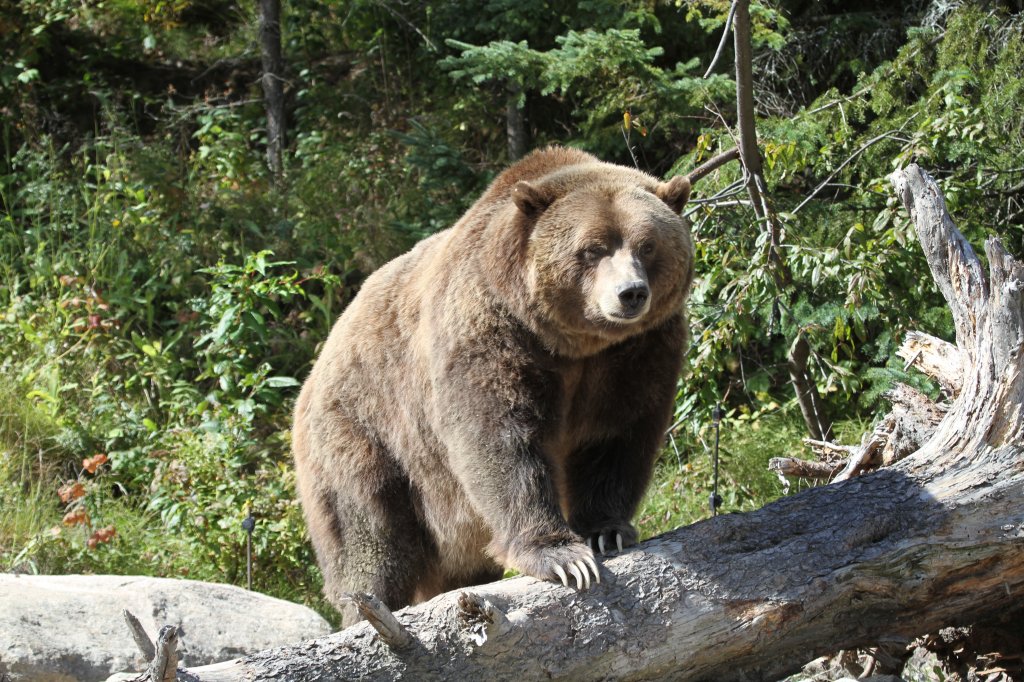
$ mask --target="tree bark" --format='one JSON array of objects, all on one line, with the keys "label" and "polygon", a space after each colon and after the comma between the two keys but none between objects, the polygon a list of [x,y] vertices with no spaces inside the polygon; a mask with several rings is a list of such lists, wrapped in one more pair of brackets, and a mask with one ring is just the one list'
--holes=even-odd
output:
[{"label": "tree bark", "polygon": [[283,84],[283,76],[284,68],[281,44],[281,0],[259,0],[260,15],[259,30],[262,67],[262,83],[267,120],[267,165],[275,180],[279,179],[283,170],[283,152],[286,140],[285,102]]},{"label": "tree bark", "polygon": [[958,356],[962,361],[962,388],[919,449],[890,467],[787,497],[752,513],[723,515],[663,535],[602,563],[601,583],[584,592],[523,577],[449,593],[397,612],[381,636],[367,621],[325,638],[181,673],[202,682],[254,679],[475,679],[776,680],[800,670],[802,664],[822,654],[884,642],[899,644],[946,626],[972,623],[1018,606],[1024,594],[1024,361],[1024,269],[993,239],[986,244],[991,280],[985,281],[975,255],[949,219],[934,181],[913,165],[892,178],[914,219],[933,273],[957,319]]}]

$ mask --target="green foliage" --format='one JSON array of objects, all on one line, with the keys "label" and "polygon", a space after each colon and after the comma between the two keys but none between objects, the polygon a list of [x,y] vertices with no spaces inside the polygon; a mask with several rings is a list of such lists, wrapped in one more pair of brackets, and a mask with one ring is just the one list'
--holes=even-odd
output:
[{"label": "green foliage", "polygon": [[[751,17],[752,41],[753,47],[779,49],[786,46],[787,41],[786,37],[791,27],[784,11],[763,2],[750,2],[749,12]],[[711,33],[721,32],[724,28],[733,3],[729,0],[701,0],[685,3],[677,0],[676,4],[686,8],[688,20],[696,21],[701,28]]]},{"label": "green foliage", "polygon": [[458,57],[450,57],[443,61],[442,65],[450,69],[451,77],[456,80],[469,78],[475,86],[494,81],[502,82],[514,87],[519,92],[515,101],[517,106],[522,107],[525,103],[525,90],[539,88],[542,82],[542,76],[549,61],[546,54],[530,49],[526,40],[515,43],[508,41],[496,41],[484,46],[475,46],[450,38],[448,45],[462,52]]},{"label": "green foliage", "polygon": [[[952,324],[945,304],[935,289],[909,223],[885,179],[893,167],[917,161],[938,177],[953,216],[974,245],[994,231],[1018,251],[1024,210],[1016,188],[1024,161],[1020,139],[1020,117],[1008,101],[985,92],[1017,91],[1021,63],[1020,19],[966,5],[946,17],[946,27],[915,32],[893,60],[862,76],[848,96],[830,89],[797,116],[768,118],[758,122],[769,186],[785,232],[783,253],[793,281],[780,288],[766,259],[766,231],[749,229],[754,220],[750,211],[697,206],[692,213],[698,240],[698,280],[692,299],[694,351],[691,377],[684,383],[680,399],[676,418],[692,424],[700,407],[729,394],[730,400],[757,405],[788,395],[785,353],[793,339],[802,335],[811,345],[811,371],[835,414],[848,414],[851,408],[871,413],[884,411],[883,391],[899,380],[927,388],[921,378],[909,375],[891,358],[907,329],[918,329],[951,339]],[[746,198],[735,186],[735,169],[724,169],[698,187],[703,196],[725,191],[727,198]],[[701,158],[731,142],[709,131],[679,168],[695,165]]]},{"label": "green foliage", "polygon": [[647,47],[639,29],[610,28],[603,31],[571,31],[555,38],[558,48],[545,51],[532,50],[526,42],[495,41],[482,47],[450,39],[447,45],[461,51],[459,55],[440,61],[456,81],[468,80],[476,85],[495,83],[513,94],[512,104],[523,109],[530,93],[568,100],[578,119],[580,142],[593,150],[607,154],[622,146],[622,136],[628,132],[622,128],[623,114],[628,112],[633,120],[642,121],[642,134],[646,136],[648,130],[657,131],[657,142],[694,131],[691,119],[707,102],[728,99],[732,82],[719,75],[704,80],[694,73],[700,61],[695,57],[668,70],[655,63],[665,52],[661,47]]},{"label": "green foliage", "polygon": [[[292,264],[272,260],[270,251],[249,252],[238,266],[223,258],[201,267],[219,242],[240,250],[239,237],[273,243],[278,233],[251,222],[252,207],[239,204],[252,196],[236,179],[228,183],[217,156],[253,170],[246,183],[261,182],[256,153],[241,143],[215,143],[205,157],[174,166],[159,152],[137,147],[126,132],[112,125],[110,134],[94,139],[70,156],[50,143],[24,146],[7,161],[11,172],[0,178],[3,213],[0,338],[8,350],[0,366],[6,402],[18,408],[0,418],[0,448],[4,452],[0,491],[4,505],[0,560],[5,570],[142,572],[239,582],[245,574],[239,520],[251,509],[257,518],[257,584],[269,592],[296,599],[317,599],[316,573],[292,490],[287,438],[289,401],[315,347],[334,317],[328,300],[340,286],[339,277],[321,269],[302,277]],[[98,453],[110,461],[93,472],[78,466]],[[80,493],[65,499],[64,492],[74,487]],[[226,228],[242,227],[234,237]]]},{"label": "green foliage", "polygon": [[[219,262],[216,266],[199,271],[211,275],[209,295],[193,300],[193,307],[199,314],[199,326],[207,330],[193,342],[201,368],[196,380],[216,382],[206,399],[229,421],[239,418],[246,429],[253,429],[256,418],[266,417],[260,411],[281,406],[281,398],[277,389],[298,386],[296,379],[285,376],[270,376],[274,366],[291,354],[298,334],[287,326],[282,306],[303,293],[296,271],[286,274],[267,274],[270,270],[292,264],[266,261],[272,252],[263,251],[247,256],[243,266]],[[144,344],[141,349],[150,357],[160,354],[160,347]],[[249,350],[259,348],[271,352],[254,358]],[[207,406],[205,401],[198,406],[201,412]]]}]

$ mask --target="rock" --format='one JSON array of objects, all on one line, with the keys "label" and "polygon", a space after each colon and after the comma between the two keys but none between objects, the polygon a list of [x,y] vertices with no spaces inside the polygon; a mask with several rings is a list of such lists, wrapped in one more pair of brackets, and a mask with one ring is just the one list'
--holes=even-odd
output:
[{"label": "rock", "polygon": [[325,620],[309,608],[233,586],[196,581],[130,576],[43,576],[0,574],[0,681],[67,682],[102,680],[115,673],[145,668],[121,610],[131,610],[153,640],[161,626],[169,624],[179,627],[180,666],[197,666],[226,660],[270,647],[291,644],[329,634],[332,628]]}]

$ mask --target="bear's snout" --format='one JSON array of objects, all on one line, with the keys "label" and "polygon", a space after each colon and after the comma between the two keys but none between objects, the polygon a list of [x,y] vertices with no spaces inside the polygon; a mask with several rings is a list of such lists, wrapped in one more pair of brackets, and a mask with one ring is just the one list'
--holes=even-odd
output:
[{"label": "bear's snout", "polygon": [[638,322],[649,311],[652,302],[651,291],[643,264],[637,255],[627,248],[620,248],[599,262],[596,269],[595,280],[598,303],[601,315],[607,322],[632,324]]},{"label": "bear's snout", "polygon": [[644,308],[650,296],[650,289],[646,282],[642,280],[634,280],[619,284],[616,288],[616,292],[618,296],[624,315],[631,317],[640,313]]}]

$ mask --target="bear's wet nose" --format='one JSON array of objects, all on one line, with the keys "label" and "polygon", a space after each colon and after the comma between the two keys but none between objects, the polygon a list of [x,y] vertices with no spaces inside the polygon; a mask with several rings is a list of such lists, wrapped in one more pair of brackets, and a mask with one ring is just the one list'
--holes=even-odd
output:
[{"label": "bear's wet nose", "polygon": [[618,285],[617,292],[620,302],[625,309],[630,312],[635,312],[641,309],[648,300],[650,293],[648,285],[644,281],[636,280]]}]

